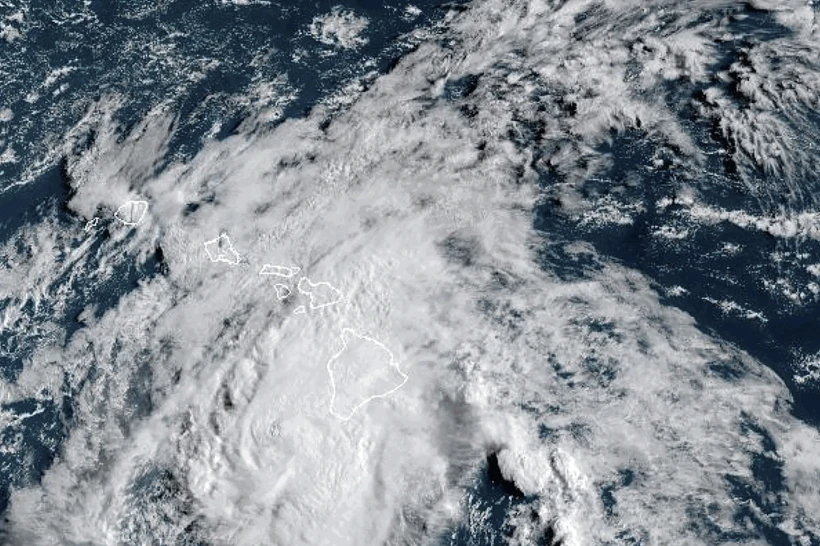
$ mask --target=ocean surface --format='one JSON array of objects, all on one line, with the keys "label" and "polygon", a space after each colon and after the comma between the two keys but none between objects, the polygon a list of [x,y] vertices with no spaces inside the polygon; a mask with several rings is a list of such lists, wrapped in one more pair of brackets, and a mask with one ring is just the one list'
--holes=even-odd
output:
[{"label": "ocean surface", "polygon": [[[820,12],[814,2],[465,0],[456,2],[92,1],[77,2],[0,1],[0,543],[12,545],[483,545],[723,544],[820,545]],[[146,213],[124,224],[114,212],[144,202]]]}]

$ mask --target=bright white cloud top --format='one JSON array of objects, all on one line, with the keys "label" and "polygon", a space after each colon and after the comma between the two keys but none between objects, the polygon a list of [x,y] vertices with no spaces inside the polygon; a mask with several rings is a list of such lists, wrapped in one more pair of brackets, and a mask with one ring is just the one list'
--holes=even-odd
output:
[{"label": "bright white cloud top", "polygon": [[373,400],[386,397],[394,393],[407,382],[408,376],[400,370],[391,351],[380,342],[368,336],[361,334],[350,328],[344,328],[340,336],[344,347],[329,359],[327,365],[331,386],[330,413],[344,421],[349,420],[360,409]]},{"label": "bright white cloud top", "polygon": [[[100,135],[91,150],[70,158],[71,211],[84,220],[130,193],[132,181],[118,173],[158,173],[139,179],[140,195],[151,196],[151,222],[93,246],[91,240],[72,250],[59,223],[24,226],[18,239],[2,243],[2,253],[16,266],[0,269],[4,333],[21,336],[35,324],[24,312],[50,297],[65,306],[64,278],[86,263],[104,280],[135,259],[146,263],[162,248],[164,273],[141,282],[110,309],[83,311],[75,334],[41,316],[47,334],[16,381],[0,385],[3,401],[35,400],[46,407],[63,388],[78,399],[61,453],[36,484],[13,488],[4,526],[12,546],[68,544],[178,544],[324,546],[439,544],[459,521],[475,522],[466,493],[492,449],[504,478],[537,500],[510,515],[510,545],[528,545],[552,535],[564,545],[765,543],[759,525],[800,546],[820,539],[820,432],[791,413],[793,395],[777,375],[749,354],[701,329],[691,316],[667,304],[651,280],[579,243],[566,248],[584,274],[566,277],[544,265],[550,236],[534,229],[532,210],[542,197],[537,167],[563,177],[553,196],[567,215],[627,227],[639,210],[585,197],[580,186],[612,158],[596,150],[616,132],[638,128],[688,166],[692,187],[705,181],[698,168],[705,155],[670,108],[675,79],[711,86],[719,46],[731,40],[725,17],[704,22],[698,10],[724,9],[726,2],[622,2],[478,0],[451,12],[439,31],[331,115],[322,106],[270,128],[216,139],[191,159],[164,164],[174,113],[153,111],[128,139],[120,139],[107,102],[86,119]],[[820,48],[814,8],[804,2],[758,0],[754,9],[768,11],[790,33],[748,52],[756,65],[737,87],[755,106],[743,111],[716,89],[699,108],[734,144],[739,182],[759,191],[761,203],[799,194],[802,208],[817,206],[794,181],[814,163],[804,147],[778,145],[819,102],[820,78],[815,71],[779,71],[773,57],[818,63]],[[787,241],[815,225],[755,218],[685,206],[679,216],[701,222],[774,232]],[[317,40],[341,49],[359,47],[367,24],[335,10],[310,27]],[[264,260],[302,264],[310,275],[297,283],[315,314],[271,296],[270,277],[295,278],[298,268],[258,265]],[[806,382],[816,380],[816,356],[808,355],[799,371]],[[773,174],[773,187],[755,187],[759,167]],[[535,135],[538,145],[521,145],[523,134]],[[470,91],[451,91],[474,77]]]}]

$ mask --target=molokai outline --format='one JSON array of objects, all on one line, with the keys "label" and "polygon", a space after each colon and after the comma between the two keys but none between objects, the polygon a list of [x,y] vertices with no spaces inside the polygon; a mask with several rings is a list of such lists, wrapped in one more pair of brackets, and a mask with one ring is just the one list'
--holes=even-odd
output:
[{"label": "molokai outline", "polygon": [[266,275],[276,276],[290,279],[302,270],[297,266],[285,266],[270,264],[264,264],[259,272],[259,275],[267,276]]}]

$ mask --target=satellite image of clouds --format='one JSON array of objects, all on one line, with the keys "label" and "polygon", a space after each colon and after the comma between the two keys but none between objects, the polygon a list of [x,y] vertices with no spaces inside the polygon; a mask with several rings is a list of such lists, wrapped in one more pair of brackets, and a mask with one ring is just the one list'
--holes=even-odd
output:
[{"label": "satellite image of clouds", "polygon": [[729,545],[820,546],[820,4],[815,0],[358,0],[0,0],[0,546],[480,546]]}]

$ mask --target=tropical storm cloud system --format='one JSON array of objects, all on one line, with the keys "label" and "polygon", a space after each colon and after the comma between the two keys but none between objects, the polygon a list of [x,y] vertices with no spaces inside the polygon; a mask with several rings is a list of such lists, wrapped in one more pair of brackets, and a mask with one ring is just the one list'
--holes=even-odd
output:
[{"label": "tropical storm cloud system", "polygon": [[346,2],[279,0],[0,0],[0,546],[387,546],[820,545],[820,4],[815,0],[353,0]]}]

